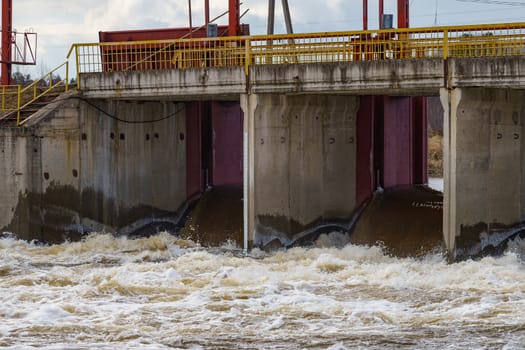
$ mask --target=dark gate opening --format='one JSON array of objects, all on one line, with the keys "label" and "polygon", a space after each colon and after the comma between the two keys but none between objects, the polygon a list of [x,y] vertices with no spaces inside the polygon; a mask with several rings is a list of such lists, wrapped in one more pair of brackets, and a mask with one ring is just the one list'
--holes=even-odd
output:
[{"label": "dark gate opening", "polygon": [[389,253],[404,256],[413,256],[426,253],[442,246],[442,209],[443,194],[428,187],[427,149],[428,145],[427,118],[427,97],[381,96],[362,96],[357,119],[357,203],[364,208],[352,234],[352,243],[371,245],[381,243]]},{"label": "dark gate opening", "polygon": [[181,231],[181,235],[205,245],[219,245],[229,241],[241,246],[243,239],[243,118],[239,101],[198,101],[187,103],[187,167],[186,176],[188,201],[194,204],[185,228]]}]

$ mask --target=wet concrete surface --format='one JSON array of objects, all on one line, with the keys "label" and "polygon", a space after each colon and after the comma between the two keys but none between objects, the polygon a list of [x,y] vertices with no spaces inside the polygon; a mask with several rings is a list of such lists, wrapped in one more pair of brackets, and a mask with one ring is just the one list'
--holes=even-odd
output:
[{"label": "wet concrete surface", "polygon": [[399,186],[377,192],[362,213],[351,235],[351,243],[371,246],[378,244],[384,247],[386,253],[400,257],[424,255],[442,249],[443,241],[442,212],[443,194],[424,186]]}]

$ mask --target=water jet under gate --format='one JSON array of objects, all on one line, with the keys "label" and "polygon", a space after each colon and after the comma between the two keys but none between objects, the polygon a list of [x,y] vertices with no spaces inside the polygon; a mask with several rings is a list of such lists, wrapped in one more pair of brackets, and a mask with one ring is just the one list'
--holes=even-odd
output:
[{"label": "water jet under gate", "polygon": [[[255,122],[256,134],[256,153],[265,152],[271,160],[269,178],[265,179],[265,156],[258,161],[259,169],[255,170],[256,183],[267,183],[261,191],[270,192],[270,201],[288,201],[288,208],[274,216],[262,215],[257,218],[256,236],[264,236],[253,245],[269,249],[309,243],[322,233],[342,231],[352,235],[352,243],[370,245],[381,243],[389,253],[402,256],[421,255],[442,247],[442,193],[417,184],[427,182],[426,100],[422,98],[401,97],[365,96],[358,98],[358,108],[345,107],[354,97],[340,96],[334,100],[328,97],[295,97],[291,105],[278,106],[282,98],[273,98],[270,107],[261,106]],[[199,102],[189,106],[188,111],[199,116],[192,121],[188,118],[188,130],[197,125],[194,131],[188,131],[188,162],[195,164],[195,153],[201,158],[200,164],[210,164],[209,168],[193,168],[195,173],[204,174],[204,184],[207,188],[182,232],[185,237],[193,238],[207,245],[217,245],[230,238],[242,246],[242,192],[240,187],[222,187],[211,173],[216,172],[215,168],[240,164],[242,151],[233,150],[229,165],[215,161],[220,149],[221,132],[230,136],[229,151],[234,144],[240,148],[240,133],[231,133],[242,128],[243,119],[235,119],[235,127],[218,127],[223,120],[227,125],[227,111],[219,118],[219,104]],[[328,186],[332,187],[337,200],[348,208],[343,215],[320,215],[304,226],[293,218],[293,203],[305,206],[290,197],[286,200],[283,196],[283,192],[295,190],[297,195],[305,201],[312,188],[296,182],[291,173],[304,180],[308,167],[320,165],[311,164],[311,153],[317,153],[316,146],[306,146],[306,142],[317,137],[316,129],[324,130],[321,138],[331,144],[342,135],[338,134],[340,127],[346,128],[347,147],[351,154],[335,156],[334,172],[342,171],[343,176],[328,175]],[[341,124],[330,122],[330,114],[351,115]],[[197,152],[192,151],[192,134],[199,136],[201,148]],[[264,118],[273,119],[276,114],[280,124],[265,128]],[[342,108],[322,109],[336,102],[341,102]],[[286,153],[288,161],[284,163],[277,159]],[[342,186],[348,198],[337,195]],[[290,188],[283,187],[283,174],[287,179]],[[324,202],[333,207],[330,197],[324,197]],[[326,166],[326,155],[317,161]],[[281,166],[288,167],[288,175],[282,171]],[[196,180],[188,173],[188,182]],[[211,133],[214,137],[206,141],[206,136]],[[302,104],[300,112],[293,109]],[[320,148],[330,147],[321,142]],[[204,155],[207,146],[210,154]],[[299,169],[291,169],[294,163]],[[374,190],[385,187],[384,191]],[[231,138],[239,140],[232,143]],[[352,175],[345,179],[347,173]]]}]

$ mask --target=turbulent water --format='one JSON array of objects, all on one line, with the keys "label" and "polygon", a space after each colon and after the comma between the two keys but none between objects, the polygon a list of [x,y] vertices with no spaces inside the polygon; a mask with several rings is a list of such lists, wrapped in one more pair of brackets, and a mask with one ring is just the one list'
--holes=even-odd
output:
[{"label": "turbulent water", "polygon": [[[233,246],[206,249],[164,233],[153,237],[133,240],[101,234],[92,235],[82,242],[50,246],[37,245],[7,237],[0,240],[0,294],[0,348],[17,349],[291,349],[385,349],[398,348],[421,349],[525,349],[525,265],[521,255],[525,252],[525,242],[515,241],[503,257],[449,264],[438,254],[416,259],[385,256],[380,248],[345,245],[345,238],[334,234],[321,237],[316,246],[269,253],[256,250],[245,256]],[[327,247],[335,242],[341,247]]]}]

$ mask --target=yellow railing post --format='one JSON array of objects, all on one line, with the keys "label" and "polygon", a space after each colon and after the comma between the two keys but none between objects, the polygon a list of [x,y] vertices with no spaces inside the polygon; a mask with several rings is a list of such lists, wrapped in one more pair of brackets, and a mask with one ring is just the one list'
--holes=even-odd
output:
[{"label": "yellow railing post", "polygon": [[443,59],[447,59],[448,53],[448,31],[446,28],[443,32]]},{"label": "yellow railing post", "polygon": [[76,66],[77,72],[76,76],[77,82],[76,80],[77,86],[77,90],[80,90],[81,86],[80,85],[80,73],[79,60],[79,56],[78,47],[79,46],[75,45],[75,52]]},{"label": "yellow railing post", "polygon": [[66,61],[66,69],[65,86],[65,90],[67,93],[69,86],[69,61]]},{"label": "yellow railing post", "polygon": [[245,73],[247,77],[249,74],[249,69],[251,58],[251,42],[250,38],[246,38],[245,43]]},{"label": "yellow railing post", "polygon": [[20,117],[21,111],[20,107],[21,103],[21,85],[17,85],[17,126],[21,125],[20,124]]}]

